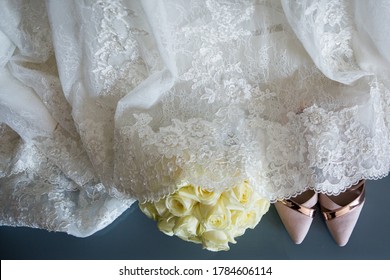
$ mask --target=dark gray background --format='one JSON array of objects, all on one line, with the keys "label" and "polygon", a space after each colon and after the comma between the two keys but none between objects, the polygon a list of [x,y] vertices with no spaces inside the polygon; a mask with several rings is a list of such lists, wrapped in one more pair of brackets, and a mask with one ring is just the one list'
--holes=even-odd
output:
[{"label": "dark gray background", "polygon": [[238,243],[231,245],[230,251],[224,252],[211,252],[202,249],[200,245],[183,241],[176,237],[169,237],[158,231],[154,222],[141,213],[136,203],[108,227],[87,238],[78,238],[62,233],[52,233],[44,230],[24,228],[0,227],[0,259],[390,259],[390,176],[376,181],[366,181],[366,201],[358,222],[348,244],[344,247],[337,247],[327,230],[326,225],[321,216],[317,214],[306,238],[301,245],[293,244],[283,226],[273,206],[254,230],[249,230],[241,237],[237,238]]}]

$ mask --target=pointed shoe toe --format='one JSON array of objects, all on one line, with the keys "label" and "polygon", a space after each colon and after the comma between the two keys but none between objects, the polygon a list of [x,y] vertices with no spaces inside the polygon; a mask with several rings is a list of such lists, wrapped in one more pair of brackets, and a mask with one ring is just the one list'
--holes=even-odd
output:
[{"label": "pointed shoe toe", "polygon": [[294,198],[279,201],[275,203],[275,207],[288,233],[295,244],[301,244],[305,238],[307,234],[312,223],[315,212],[315,206],[318,200],[318,196],[313,190],[309,190]]},{"label": "pointed shoe toe", "polygon": [[364,204],[365,198],[365,181],[361,180],[359,183],[351,187],[351,188],[337,196],[328,196],[324,194],[319,194],[319,202],[321,207],[321,211],[325,219],[328,229],[336,243],[340,246],[345,246],[348,242],[357,222]]}]

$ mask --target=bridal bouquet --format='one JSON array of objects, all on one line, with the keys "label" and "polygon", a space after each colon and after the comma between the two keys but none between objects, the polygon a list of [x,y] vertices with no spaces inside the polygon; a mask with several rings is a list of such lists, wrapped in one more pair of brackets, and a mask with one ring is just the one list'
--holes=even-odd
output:
[{"label": "bridal bouquet", "polygon": [[156,202],[146,202],[139,205],[141,210],[149,217],[155,220],[159,229],[164,233],[170,236],[175,235],[184,240],[196,243],[202,244],[204,248],[212,251],[229,250],[229,243],[236,243],[235,238],[244,234],[247,228],[253,228],[258,224],[262,217],[268,210],[270,205],[269,201],[260,197],[252,188],[246,180],[241,184],[223,192],[214,192],[198,186],[186,185],[177,190],[176,192],[165,197]]}]

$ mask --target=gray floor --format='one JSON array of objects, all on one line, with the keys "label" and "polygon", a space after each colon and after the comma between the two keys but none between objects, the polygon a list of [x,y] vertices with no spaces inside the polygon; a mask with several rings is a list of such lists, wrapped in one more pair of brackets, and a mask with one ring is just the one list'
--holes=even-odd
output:
[{"label": "gray floor", "polygon": [[87,238],[76,238],[63,233],[50,233],[43,230],[23,228],[0,227],[0,259],[390,259],[390,176],[380,180],[367,182],[366,202],[357,225],[348,244],[344,247],[338,247],[331,237],[321,216],[317,215],[305,240],[301,245],[296,245],[291,242],[273,206],[263,219],[256,229],[247,231],[245,235],[237,239],[238,243],[231,246],[230,251],[217,253],[204,250],[199,245],[185,242],[175,237],[168,237],[157,230],[154,222],[150,220],[140,212],[137,205],[133,206],[107,228]]}]

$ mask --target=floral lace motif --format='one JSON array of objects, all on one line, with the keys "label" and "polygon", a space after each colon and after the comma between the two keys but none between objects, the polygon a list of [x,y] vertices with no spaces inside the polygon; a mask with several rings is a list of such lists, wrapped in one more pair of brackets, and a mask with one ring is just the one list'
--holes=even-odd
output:
[{"label": "floral lace motif", "polygon": [[[177,119],[173,119],[173,124],[155,131],[151,128],[152,117],[147,114],[134,115],[136,122],[134,126],[123,128],[120,132],[127,139],[140,139],[133,144],[138,144],[142,147],[143,155],[142,165],[137,166],[140,171],[139,175],[132,177],[131,182],[143,183],[146,189],[139,193],[134,193],[141,199],[153,198],[153,192],[161,191],[161,186],[170,190],[176,186],[180,186],[188,182],[213,189],[220,190],[236,185],[242,178],[248,178],[262,195],[274,200],[284,197],[289,197],[308,188],[331,194],[337,194],[362,178],[375,179],[385,176],[390,168],[390,147],[381,143],[390,143],[388,116],[385,124],[380,117],[371,130],[361,119],[362,109],[357,106],[343,109],[327,110],[314,105],[299,113],[289,112],[287,123],[283,125],[263,119],[257,118],[252,127],[240,128],[240,132],[226,133],[223,128],[224,119],[215,119],[212,123],[201,118],[193,119],[184,122]],[[388,89],[381,91],[374,84],[370,91],[373,99],[378,93],[381,97],[376,106],[387,99]],[[131,150],[131,143],[123,143],[128,147],[124,154],[133,153],[137,159],[138,154]],[[252,132],[255,126],[258,130],[258,134]],[[385,119],[385,110],[380,114]],[[265,143],[260,139],[268,139]],[[155,174],[154,178],[148,174]]]},{"label": "floral lace motif", "polygon": [[10,173],[10,166],[13,158],[16,152],[16,148],[20,143],[20,139],[17,133],[15,132],[6,125],[2,123],[0,123],[0,139],[2,139],[1,145],[0,148],[0,178],[4,177],[8,174]]},{"label": "floral lace motif", "polygon": [[134,28],[132,22],[138,18],[138,13],[127,7],[120,1],[115,1],[92,1],[92,13],[95,24],[99,27],[95,44],[88,44],[89,50],[95,58],[92,62],[95,92],[84,98],[82,109],[75,112],[77,127],[84,147],[100,181],[111,190],[114,188],[113,179],[115,155],[113,150],[114,144],[115,111],[119,100],[146,78],[146,65],[141,55],[138,37],[147,37],[148,33],[140,28]]},{"label": "floral lace motif", "polygon": [[34,140],[36,146],[53,162],[65,173],[68,178],[70,178],[80,186],[82,186],[96,178],[96,176],[88,157],[83,148],[79,139],[72,136],[59,126],[55,130],[52,135],[43,137],[43,136],[36,137]]},{"label": "floral lace motif", "polygon": [[74,137],[76,137],[77,133],[71,114],[71,108],[64,96],[59,78],[56,76],[58,75],[54,56],[48,59],[45,64],[20,63],[16,62],[10,63],[12,74],[18,79],[26,85],[34,89],[34,90],[50,113],[53,118],[68,132]]},{"label": "floral lace motif", "polygon": [[[6,1],[2,6],[2,10],[0,20],[0,27],[19,49],[17,56],[35,62],[43,62],[53,54],[50,28],[47,14],[45,8],[45,1]],[[16,22],[19,18],[20,20],[16,26]]]},{"label": "floral lace motif", "polygon": [[[333,79],[348,83],[357,79],[364,75],[356,63],[352,47],[353,41],[354,25],[352,20],[353,4],[347,1],[337,0],[321,0],[317,1],[305,0],[296,1],[282,0],[286,9],[292,13],[291,21],[295,31],[311,55],[314,61],[321,70],[328,76]],[[318,48],[319,56],[313,50]],[[341,77],[336,77],[338,73]]]},{"label": "floral lace motif", "polygon": [[[132,204],[134,200],[118,200],[109,196],[102,184],[87,183],[82,188],[68,177],[50,160],[33,145],[23,143],[17,139],[17,135],[8,127],[3,124],[0,127],[0,152],[1,164],[7,163],[7,168],[1,169],[0,178],[0,224],[10,226],[26,226],[46,229],[52,231],[64,231],[77,236],[87,236],[104,227],[110,223]],[[53,151],[58,161],[58,155],[66,158],[66,154]],[[8,155],[12,155],[12,160],[4,161]],[[44,144],[49,144],[48,140]]]},{"label": "floral lace motif", "polygon": [[[278,31],[285,30],[285,40],[292,44],[298,43],[289,37],[290,32],[285,21],[277,22],[270,20],[269,24],[280,28],[261,27],[261,31],[253,32],[240,26],[241,23],[249,21],[256,7],[250,2],[236,14],[234,3],[226,2],[205,1],[210,17],[206,13],[200,23],[185,25],[172,33],[201,43],[194,46],[184,46],[185,42],[178,40],[177,53],[192,47],[196,50],[190,54],[183,51],[182,55],[192,61],[188,70],[179,73],[180,83],[162,97],[162,114],[155,116],[151,113],[133,111],[128,117],[133,124],[118,129],[117,169],[119,173],[116,183],[120,191],[136,197],[141,200],[157,200],[187,183],[217,190],[229,188],[246,179],[264,196],[273,201],[293,196],[308,188],[331,194],[338,194],[362,178],[380,178],[388,173],[390,161],[385,157],[390,155],[388,144],[384,149],[380,143],[389,143],[389,125],[384,123],[367,124],[361,116],[364,110],[375,112],[377,120],[383,120],[388,109],[384,107],[374,111],[352,102],[347,93],[348,87],[327,79],[323,74],[314,68],[303,67],[293,63],[294,56],[290,49],[277,46],[278,39],[268,41],[260,50],[257,57],[246,57],[241,55],[241,50],[255,44],[256,36],[278,37]],[[342,71],[355,68],[350,47],[350,36],[346,37],[342,46],[330,46],[326,40],[321,43],[321,54],[330,68],[334,70],[335,64]],[[306,13],[316,15],[315,23],[320,21],[351,34],[345,18],[332,19],[332,12],[336,6],[320,5],[322,13],[315,13],[311,8]],[[388,91],[383,85],[380,90],[374,80],[369,87],[365,88],[366,96],[375,107],[386,100]],[[266,6],[271,14],[279,11],[278,8]],[[345,67],[340,67],[339,59],[345,61]],[[276,81],[269,81],[270,77],[281,77]],[[279,61],[273,65],[269,61]],[[182,88],[190,88],[190,93]]]},{"label": "floral lace motif", "polygon": [[[273,201],[293,196],[309,188],[329,194],[338,194],[362,178],[376,179],[388,174],[390,166],[390,79],[381,72],[377,76],[365,74],[355,62],[354,27],[352,10],[347,1],[269,1],[263,0],[249,1],[162,1],[155,5],[142,1],[54,1],[47,5],[40,3],[18,25],[0,19],[1,30],[15,45],[16,51],[4,67],[28,89],[34,99],[43,103],[42,109],[58,123],[55,130],[43,131],[33,110],[26,112],[18,106],[8,107],[2,103],[0,113],[1,120],[18,132],[19,136],[3,123],[0,127],[0,222],[9,225],[25,225],[65,231],[80,236],[88,235],[109,223],[129,206],[135,199],[156,201],[186,184],[217,190],[230,188],[246,180],[263,196]],[[55,57],[51,51],[51,37],[54,43]],[[53,29],[51,34],[46,9]],[[12,33],[21,36],[17,41]]]},{"label": "floral lace motif", "polygon": [[121,91],[123,96],[127,91],[128,87],[133,87],[141,82],[145,76],[145,65],[142,59],[137,39],[138,36],[145,36],[149,34],[146,31],[132,26],[131,19],[139,16],[135,12],[127,8],[119,1],[98,1],[93,4],[94,15],[98,17],[100,30],[98,34],[96,46],[100,46],[93,55],[96,57],[96,65],[92,72],[96,75],[96,84],[102,84],[102,92],[99,94],[113,94],[118,95]]}]

